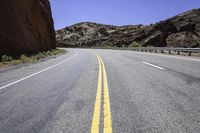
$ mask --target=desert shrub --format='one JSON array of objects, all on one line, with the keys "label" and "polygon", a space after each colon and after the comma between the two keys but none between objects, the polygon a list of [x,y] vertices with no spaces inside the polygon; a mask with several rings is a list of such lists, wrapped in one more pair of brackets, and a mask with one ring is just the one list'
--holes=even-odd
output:
[{"label": "desert shrub", "polygon": [[13,58],[11,56],[3,55],[1,56],[1,60],[3,63],[8,62],[13,60]]},{"label": "desert shrub", "polygon": [[44,52],[41,52],[45,57],[49,55],[48,54],[46,51],[42,51]]},{"label": "desert shrub", "polygon": [[65,53],[67,51],[60,49],[54,49],[51,51],[52,55],[56,55]]},{"label": "desert shrub", "polygon": [[104,36],[108,36],[109,34],[106,28],[102,27],[101,26],[98,30],[98,32]]},{"label": "desert shrub", "polygon": [[23,54],[23,55],[15,57],[14,59],[10,56],[4,55],[0,56],[0,64],[12,65],[24,63],[31,62],[35,62],[43,58],[56,55],[64,53],[66,53],[66,51],[62,49],[54,49],[52,50],[40,52],[36,54],[32,54],[28,55],[29,56]]},{"label": "desert shrub", "polygon": [[29,57],[28,57],[25,55],[21,55],[20,58],[20,62],[21,60],[23,64],[24,63],[29,62]]},{"label": "desert shrub", "polygon": [[130,47],[140,47],[141,45],[137,42],[136,41],[132,42],[129,46]]},{"label": "desert shrub", "polygon": [[38,55],[39,58],[45,58],[45,55],[41,52],[39,52]]},{"label": "desert shrub", "polygon": [[52,55],[56,55],[57,53],[57,49],[52,49],[54,50],[51,50]]},{"label": "desert shrub", "polygon": [[39,55],[36,55],[32,56],[32,59],[35,60],[39,60],[39,58],[40,60]]},{"label": "desert shrub", "polygon": [[46,55],[51,56],[52,54],[52,52],[51,51],[47,51],[46,54]]}]

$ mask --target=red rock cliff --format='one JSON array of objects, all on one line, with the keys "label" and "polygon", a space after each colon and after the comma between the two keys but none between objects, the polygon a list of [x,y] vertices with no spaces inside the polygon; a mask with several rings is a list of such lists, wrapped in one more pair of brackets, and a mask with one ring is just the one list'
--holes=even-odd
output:
[{"label": "red rock cliff", "polygon": [[37,52],[51,49],[56,47],[55,40],[55,33],[54,29],[52,16],[51,11],[49,0],[1,0],[0,5],[0,55],[5,54],[10,55],[14,55],[33,53]]}]

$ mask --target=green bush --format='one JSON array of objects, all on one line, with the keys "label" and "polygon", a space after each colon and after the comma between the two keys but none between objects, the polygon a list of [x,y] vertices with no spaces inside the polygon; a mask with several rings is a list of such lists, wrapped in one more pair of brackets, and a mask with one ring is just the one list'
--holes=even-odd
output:
[{"label": "green bush", "polygon": [[41,53],[46,56],[51,56],[52,54],[52,52],[50,51],[45,51]]},{"label": "green bush", "polygon": [[31,57],[33,58],[31,59],[35,60],[39,60],[40,59],[38,55],[35,55]]},{"label": "green bush", "polygon": [[51,51],[52,55],[56,55],[65,53],[67,51],[60,49],[54,49]]},{"label": "green bush", "polygon": [[52,52],[51,51],[47,51],[46,54],[50,56],[52,55]]},{"label": "green bush", "polygon": [[0,64],[13,65],[23,63],[31,62],[35,62],[43,58],[56,55],[64,53],[66,53],[66,51],[61,49],[52,49],[52,50],[40,52],[36,54],[32,54],[32,55],[30,54],[29,56],[25,55],[22,55],[14,58],[14,59],[10,56],[4,55],[0,56]]},{"label": "green bush", "polygon": [[135,42],[133,42],[128,46],[131,47],[141,47],[141,45],[137,42],[133,41]]},{"label": "green bush", "polygon": [[24,63],[29,62],[29,57],[28,57],[25,55],[21,55],[20,57],[20,61],[22,61]]},{"label": "green bush", "polygon": [[98,32],[104,36],[108,36],[109,34],[106,28],[104,27],[100,27],[98,30]]},{"label": "green bush", "polygon": [[46,56],[41,52],[39,52],[38,57],[41,58],[45,58]]},{"label": "green bush", "polygon": [[3,55],[1,56],[1,60],[3,63],[8,62],[13,60],[13,58],[11,56]]}]

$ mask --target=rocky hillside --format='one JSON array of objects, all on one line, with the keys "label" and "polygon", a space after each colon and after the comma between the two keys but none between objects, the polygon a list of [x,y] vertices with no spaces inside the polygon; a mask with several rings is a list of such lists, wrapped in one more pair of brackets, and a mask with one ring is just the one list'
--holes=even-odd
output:
[{"label": "rocky hillside", "polygon": [[56,47],[55,34],[55,33],[51,11],[49,0],[1,0],[0,3],[0,55],[4,54],[11,55],[17,55],[26,53],[26,54],[30,53],[34,53],[39,51],[48,50]]},{"label": "rocky hillside", "polygon": [[120,46],[125,45],[127,46],[133,42],[138,42],[141,46],[171,47],[200,47],[200,9],[195,9],[190,11],[189,11],[163,21],[157,23],[145,26],[143,25],[117,26],[99,24],[87,22],[76,24],[57,31],[56,33],[57,45],[60,46],[73,47],[77,47],[81,46],[84,47],[99,46],[97,47],[106,46]]}]

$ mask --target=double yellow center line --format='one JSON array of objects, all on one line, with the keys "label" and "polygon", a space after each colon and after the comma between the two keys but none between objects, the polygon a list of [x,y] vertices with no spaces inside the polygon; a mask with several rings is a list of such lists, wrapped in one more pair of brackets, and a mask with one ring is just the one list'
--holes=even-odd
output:
[{"label": "double yellow center line", "polygon": [[[104,127],[104,133],[112,133],[112,129],[111,112],[110,107],[109,92],[108,88],[107,77],[103,60],[102,59],[99,55],[95,54],[97,56],[99,64],[99,71],[98,82],[96,98],[95,104],[93,117],[91,129],[91,133],[99,133],[100,117],[101,108],[102,94],[102,89],[103,91],[103,103],[104,113],[103,117]],[[103,85],[102,83],[103,81]]]}]

